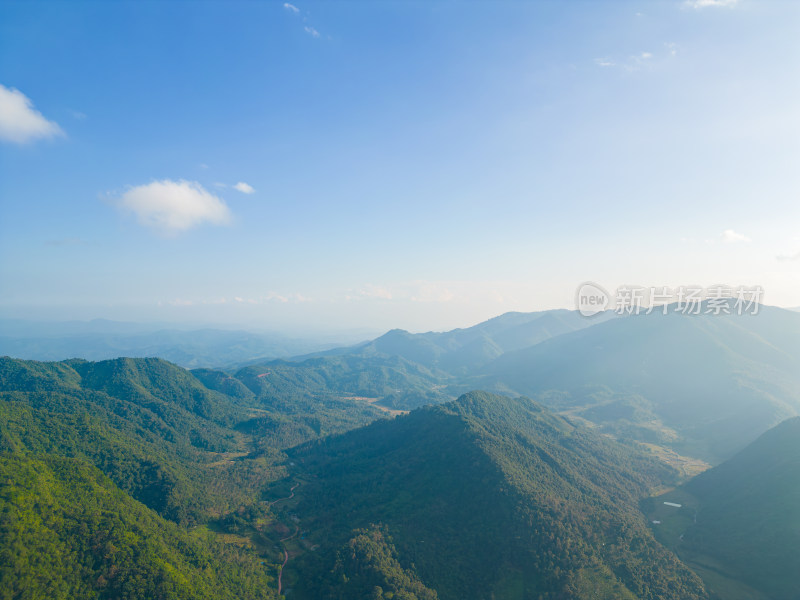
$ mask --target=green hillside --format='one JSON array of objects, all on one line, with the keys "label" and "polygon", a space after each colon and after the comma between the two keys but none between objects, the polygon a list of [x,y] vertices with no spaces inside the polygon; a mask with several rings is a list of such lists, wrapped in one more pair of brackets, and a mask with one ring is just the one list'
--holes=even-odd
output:
[{"label": "green hillside", "polygon": [[183,369],[157,359],[121,359],[96,363],[69,361],[65,363],[39,363],[4,358],[0,363],[0,451],[20,455],[49,455],[80,459],[99,468],[121,488],[166,518],[183,523],[197,522],[256,498],[260,487],[282,472],[266,458],[226,460],[247,453],[253,445],[246,437],[224,425],[246,417],[245,411],[230,399],[207,389]]},{"label": "green hillside", "polygon": [[693,479],[676,492],[686,506],[682,511],[676,511],[663,523],[680,536],[670,541],[683,558],[705,578],[710,588],[719,593],[720,598],[767,598],[771,600],[794,600],[800,589],[800,557],[797,552],[800,542],[800,418],[796,417],[780,423],[731,459]]},{"label": "green hillside", "polygon": [[323,356],[294,361],[276,361],[247,367],[236,372],[235,377],[267,404],[283,399],[301,397],[337,399],[356,398],[367,398],[378,400],[386,407],[408,410],[425,404],[438,403],[451,399],[446,387],[451,381],[447,374],[397,356],[367,356],[346,354],[339,356]]},{"label": "green hillside", "polygon": [[50,457],[40,458],[0,455],[0,598],[4,600],[31,600],[42,598],[57,600],[98,599],[163,600],[262,599],[275,598],[274,585],[262,562],[232,546],[219,544],[206,534],[189,533],[159,516],[131,498],[98,470],[78,460]]},{"label": "green hillside", "polygon": [[443,599],[482,598],[701,598],[706,596],[698,579],[652,537],[637,509],[637,501],[652,488],[673,480],[675,473],[663,465],[573,425],[530,401],[473,392],[454,402],[415,411],[409,415],[307,445],[291,452],[303,481],[295,511],[310,542],[321,545],[318,551],[304,553],[292,567],[300,574],[294,592],[298,598],[347,598],[347,581],[365,582],[362,571],[350,572],[347,565],[360,565],[358,553],[350,552],[354,562],[343,561],[341,548],[376,525],[392,539],[397,552],[396,564],[385,560],[387,570],[404,579],[420,582]]},{"label": "green hillside", "polygon": [[345,431],[386,416],[385,412],[356,399],[256,395],[237,380],[219,372],[204,370],[195,375],[161,359],[118,359],[94,363],[81,360],[49,363],[0,358],[0,487],[2,526],[0,549],[0,598],[266,598],[275,597],[281,556],[276,549],[288,519],[264,500],[265,486],[284,477],[286,456],[280,450],[327,434]]}]

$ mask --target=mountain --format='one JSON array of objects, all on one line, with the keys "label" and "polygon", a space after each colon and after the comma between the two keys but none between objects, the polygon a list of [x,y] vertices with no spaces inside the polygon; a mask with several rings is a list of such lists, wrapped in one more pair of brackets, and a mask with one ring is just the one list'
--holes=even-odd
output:
[{"label": "mountain", "polygon": [[9,320],[0,320],[0,354],[29,360],[55,361],[77,358],[95,361],[111,359],[121,356],[136,357],[159,357],[187,368],[218,367],[231,367],[251,362],[303,354],[339,346],[351,336],[344,336],[335,340],[316,340],[291,338],[283,335],[207,328],[192,330],[170,328],[154,325],[106,321],[43,323]]},{"label": "mountain", "polygon": [[275,397],[309,395],[331,397],[369,397],[377,407],[398,411],[406,411],[425,405],[445,402],[472,388],[472,374],[477,367],[487,364],[507,352],[532,345],[561,334],[574,331],[611,318],[610,313],[591,320],[583,318],[576,311],[555,310],[535,313],[508,313],[466,329],[414,334],[399,329],[393,330],[370,342],[287,359],[256,363],[232,373],[233,378],[243,383],[257,395]]},{"label": "mountain", "polygon": [[290,564],[295,582],[292,593],[297,598],[391,597],[456,599],[523,598],[693,599],[706,597],[701,581],[653,538],[636,505],[652,489],[674,481],[676,473],[663,464],[556,416],[531,400],[471,392],[450,403],[419,409],[408,415],[291,449],[299,498],[291,509],[308,549]]},{"label": "mountain", "polygon": [[[119,359],[94,363],[82,361],[47,363],[0,358],[0,451],[25,456],[48,455],[78,459],[97,467],[121,488],[166,518],[179,522],[192,523],[215,511],[223,510],[255,495],[261,467],[244,460],[211,467],[225,456],[246,454],[249,446],[245,437],[228,426],[248,417],[247,411],[227,397],[206,388],[185,370],[159,359]],[[217,481],[212,487],[207,484],[212,471]]]},{"label": "mountain", "polygon": [[284,398],[308,397],[336,399],[359,398],[366,399],[388,409],[409,409],[426,404],[442,402],[453,398],[446,388],[453,378],[444,373],[397,356],[344,354],[291,360],[277,360],[250,366],[236,371],[232,376],[243,383],[258,398],[262,398],[269,404]]},{"label": "mountain", "polygon": [[715,590],[721,598],[746,598],[778,600],[795,600],[800,589],[800,556],[796,553],[800,543],[800,416],[787,420],[770,430],[729,460],[689,481],[677,492],[664,496],[665,500],[676,499],[683,505],[681,510],[663,518],[666,526],[681,537],[664,540],[676,548],[682,558],[702,575],[710,588]]},{"label": "mountain", "polygon": [[[194,523],[256,499],[262,486],[280,474],[278,450],[327,434],[345,431],[386,415],[364,402],[287,397],[269,406],[251,394],[229,395],[207,387],[189,371],[159,359],[119,359],[97,362],[75,360],[49,364],[0,357],[0,451],[29,456],[43,454],[80,459],[99,468],[121,488],[163,516],[180,523]],[[203,373],[209,382],[221,380],[212,373]]]},{"label": "mountain", "polygon": [[480,370],[481,384],[496,389],[533,396],[551,407],[590,422],[619,437],[666,445],[685,454],[717,462],[730,456],[779,421],[800,412],[800,313],[764,306],[758,315],[686,315],[673,310],[666,315],[658,312],[609,320],[591,327],[549,339],[527,349],[507,353]]},{"label": "mountain", "polygon": [[96,362],[77,360],[45,363],[0,357],[0,515],[0,598],[193,598],[228,599],[275,598],[282,556],[276,548],[287,525],[262,495],[266,486],[286,476],[286,456],[281,449],[328,434],[342,432],[386,416],[385,412],[357,399],[320,399],[311,395],[276,398],[255,394],[241,383],[220,372],[201,370],[197,375],[159,358],[125,358]]},{"label": "mountain", "polygon": [[33,458],[0,454],[0,575],[0,600],[46,598],[54,600],[85,598],[130,600],[150,598],[198,600],[248,600],[277,598],[273,581],[263,562],[235,546],[223,544],[200,532],[191,533],[160,517],[122,491],[97,469],[79,460],[53,457]]},{"label": "mountain", "polygon": [[322,352],[318,356],[340,355],[344,354],[362,356],[396,356],[421,365],[433,370],[444,371],[452,375],[468,375],[471,370],[484,365],[507,352],[529,347],[547,339],[585,328],[613,317],[613,312],[599,315],[590,320],[573,311],[559,309],[531,313],[509,312],[471,327],[443,332],[412,333],[399,329],[395,329],[372,341],[355,346]]}]

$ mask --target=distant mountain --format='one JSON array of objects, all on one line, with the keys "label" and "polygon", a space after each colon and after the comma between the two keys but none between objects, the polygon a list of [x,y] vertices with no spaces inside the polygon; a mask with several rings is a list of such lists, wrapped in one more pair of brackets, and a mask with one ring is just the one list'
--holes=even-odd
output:
[{"label": "distant mountain", "polygon": [[800,412],[800,313],[764,306],[759,315],[686,315],[673,312],[618,318],[542,342],[527,349],[507,353],[480,370],[483,386],[534,396],[547,405],[597,424],[613,435],[668,445],[683,453],[717,462],[733,454],[776,423]]},{"label": "distant mountain", "polygon": [[563,310],[550,310],[530,313],[509,312],[471,327],[443,332],[412,333],[399,329],[393,330],[374,340],[356,346],[323,352],[317,355],[397,356],[433,369],[447,372],[452,375],[468,375],[471,370],[484,365],[507,352],[529,347],[547,339],[588,327],[614,317],[611,312],[587,319],[575,311]]},{"label": "distant mountain", "polygon": [[293,361],[277,360],[250,366],[236,371],[232,376],[242,383],[258,397],[269,403],[288,397],[364,398],[379,401],[385,407],[404,409],[414,408],[425,404],[440,403],[453,398],[446,389],[452,378],[445,373],[419,364],[398,356],[344,354],[342,355],[322,356]]},{"label": "distant mountain", "polygon": [[259,362],[231,374],[233,378],[242,382],[257,395],[273,397],[309,394],[319,396],[359,396],[373,399],[378,406],[395,410],[409,410],[425,405],[445,402],[474,387],[472,377],[475,370],[507,352],[532,345],[555,336],[585,328],[611,318],[613,313],[600,315],[594,319],[586,319],[574,311],[554,310],[535,313],[508,313],[472,327],[440,333],[432,332],[415,334],[399,329],[393,330],[370,342],[294,357],[290,359]]},{"label": "distant mountain", "polygon": [[97,361],[125,356],[132,357],[159,357],[187,368],[214,367],[232,367],[255,361],[294,356],[334,347],[348,341],[347,337],[334,341],[319,341],[290,338],[282,335],[213,329],[188,330],[142,324],[96,320],[87,322],[41,323],[0,319],[0,354],[29,360],[54,361],[76,358]]},{"label": "distant mountain", "polygon": [[[661,513],[657,520],[664,520],[656,529],[665,542],[676,549],[682,558],[704,578],[708,586],[722,599],[795,600],[800,589],[800,557],[797,552],[800,542],[800,417],[794,417],[771,429],[731,459],[699,475],[674,492],[670,492],[648,505],[650,512]],[[679,508],[658,509],[663,500],[683,505]]]},{"label": "distant mountain", "polygon": [[315,442],[291,451],[292,460],[297,462],[300,500],[293,509],[310,544],[319,544],[317,551],[304,553],[291,567],[299,574],[292,594],[298,598],[434,598],[449,599],[518,598],[690,599],[707,597],[699,579],[654,539],[637,510],[637,502],[653,488],[674,480],[675,473],[663,464],[572,424],[531,401],[472,392],[451,403],[416,410],[409,415]]}]

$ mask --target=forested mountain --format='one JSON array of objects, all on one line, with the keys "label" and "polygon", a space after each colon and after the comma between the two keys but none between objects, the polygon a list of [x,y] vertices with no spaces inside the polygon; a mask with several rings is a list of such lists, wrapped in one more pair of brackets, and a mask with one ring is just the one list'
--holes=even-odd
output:
[{"label": "forested mountain", "polygon": [[556,336],[585,328],[613,317],[613,313],[602,314],[590,320],[580,316],[576,311],[559,309],[531,313],[509,312],[471,327],[443,332],[411,333],[397,328],[369,342],[355,346],[318,353],[319,356],[353,355],[360,356],[396,356],[432,369],[458,375],[468,375],[472,369],[486,364],[507,352],[526,348]]},{"label": "forested mountain", "polygon": [[20,455],[50,455],[80,459],[98,467],[120,487],[163,516],[178,522],[195,522],[211,512],[235,506],[245,498],[254,496],[263,479],[248,461],[226,463],[212,473],[209,465],[230,454],[244,454],[248,449],[245,438],[227,426],[245,418],[247,413],[228,398],[208,389],[183,369],[159,359],[120,359],[98,363],[79,361],[49,364],[0,358],[0,450]]},{"label": "forested mountain", "polygon": [[[275,514],[261,501],[265,485],[286,475],[282,449],[332,432],[345,431],[386,415],[363,401],[290,396],[268,403],[239,383],[223,393],[227,376],[214,372],[199,373],[211,387],[184,369],[160,359],[118,359],[94,363],[81,360],[47,363],[0,358],[0,529],[0,598],[35,598],[47,595],[56,598],[275,598],[279,556],[273,548],[279,538]],[[240,520],[246,514],[254,540],[238,535],[224,544],[207,527],[224,533]]]},{"label": "forested mountain", "polygon": [[614,435],[668,445],[689,456],[698,456],[714,462],[728,457],[772,426],[800,410],[800,314],[771,307],[762,307],[758,315],[686,315],[674,311],[618,318],[545,341],[530,348],[506,354],[484,368],[482,385],[534,396],[547,405],[593,422]]},{"label": "forested mountain", "polygon": [[720,598],[790,600],[797,598],[800,587],[800,557],[797,552],[800,542],[800,418],[796,417],[785,421],[767,432],[731,459],[691,480],[675,493],[664,496],[665,500],[676,499],[685,506],[663,519],[668,530],[679,534],[678,539],[667,539],[685,560],[702,574],[709,586],[718,593]]},{"label": "forested mountain", "polygon": [[452,382],[448,375],[397,356],[377,356],[344,355],[308,358],[301,361],[289,361],[279,360],[247,367],[232,374],[257,396],[272,400],[305,396],[310,397],[367,398],[380,402],[387,407],[410,409],[425,404],[440,403],[451,398],[445,388]]},{"label": "forested mountain", "polygon": [[309,539],[321,547],[298,558],[294,567],[301,575],[293,591],[297,598],[327,598],[382,597],[431,598],[434,591],[441,599],[486,598],[705,598],[699,579],[654,539],[637,510],[637,502],[653,488],[675,479],[675,473],[663,464],[571,424],[530,400],[473,392],[447,404],[421,409],[402,417],[302,446],[289,452],[300,470],[296,475],[303,483],[295,510]]},{"label": "forested mountain", "polygon": [[35,458],[3,453],[0,458],[0,597],[4,600],[32,600],[40,598],[55,600],[97,599],[132,600],[172,599],[177,600],[250,600],[276,598],[273,573],[257,557],[235,546],[221,543],[208,533],[188,531],[156,514],[126,494],[96,468],[83,461],[52,456]]},{"label": "forested mountain", "polygon": [[533,313],[507,313],[469,328],[440,333],[434,332],[414,334],[397,329],[367,343],[298,357],[255,364],[234,372],[233,377],[258,394],[280,397],[302,395],[355,396],[373,398],[383,407],[400,410],[409,410],[424,405],[446,402],[473,388],[475,368],[486,364],[507,352],[527,347],[563,333],[575,331],[613,317],[610,313],[589,321],[573,311],[553,310]]},{"label": "forested mountain", "polygon": [[[663,497],[683,506],[674,511],[647,496],[686,480],[668,464],[681,464],[667,449],[718,464],[779,421],[800,411],[800,314],[764,306],[758,316],[657,314],[588,320],[566,311],[505,315],[469,329],[416,335],[396,330],[366,344],[317,355],[269,361],[227,371],[205,368],[189,371],[158,358],[124,358],[95,362],[78,359],[49,363],[0,358],[0,485],[5,543],[0,546],[0,587],[22,598],[84,590],[84,597],[227,598],[274,597],[280,584],[296,598],[457,599],[519,598],[726,599],[789,600],[798,584],[790,548],[795,546],[800,455],[797,418],[778,426],[735,457]],[[463,391],[483,387],[535,399]],[[639,506],[660,524],[647,526]],[[704,578],[711,595],[688,565]]]}]

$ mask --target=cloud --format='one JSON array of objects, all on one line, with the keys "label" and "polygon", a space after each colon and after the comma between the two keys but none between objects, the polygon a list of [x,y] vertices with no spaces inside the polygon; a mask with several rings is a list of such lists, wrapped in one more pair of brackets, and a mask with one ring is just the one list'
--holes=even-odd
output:
[{"label": "cloud", "polygon": [[309,35],[316,38],[320,36],[319,32],[313,27],[309,26],[305,26],[304,29]]},{"label": "cloud", "polygon": [[284,9],[288,10],[294,13],[299,13],[299,9],[295,6],[292,4],[288,3],[284,3],[283,5]]},{"label": "cloud", "polygon": [[[663,60],[659,61],[654,53],[647,51],[642,51],[640,53],[623,58],[605,57],[595,58],[593,63],[602,68],[618,68],[630,72],[634,72],[647,69],[650,70],[657,67]],[[671,56],[675,57],[676,53],[674,48],[674,44],[665,44]]]},{"label": "cloud", "polygon": [[239,182],[233,186],[234,189],[245,194],[251,194],[255,192],[254,188],[248,184],[244,182]]},{"label": "cloud", "polygon": [[293,303],[298,303],[311,302],[312,298],[303,295],[299,293],[295,293],[281,294],[271,290],[267,295],[260,298],[255,302],[261,304],[268,302]]},{"label": "cloud", "polygon": [[683,3],[688,7],[696,9],[701,9],[709,7],[726,7],[733,8],[738,2],[738,0],[687,0]]},{"label": "cloud", "polygon": [[616,66],[616,63],[606,58],[598,58],[594,60],[596,61],[595,62],[598,66],[606,68]]},{"label": "cloud", "polygon": [[778,261],[784,262],[789,261],[795,261],[800,260],[800,251],[797,252],[793,254],[783,255],[779,255],[776,257]]},{"label": "cloud", "polygon": [[752,240],[748,237],[731,229],[723,231],[721,237],[724,243],[738,243],[743,242],[748,243]]},{"label": "cloud", "polygon": [[223,225],[230,223],[231,214],[226,204],[219,198],[208,192],[198,182],[163,180],[131,188],[120,197],[117,203],[121,209],[134,213],[141,224],[167,233],[177,233],[204,223]]},{"label": "cloud", "polygon": [[366,284],[363,288],[358,291],[359,295],[363,297],[369,298],[391,300],[393,296],[392,292],[385,287],[378,286],[371,284]]},{"label": "cloud", "polygon": [[48,120],[38,111],[33,107],[33,103],[19,90],[12,88],[7,88],[0,84],[0,140],[21,144],[38,139],[50,138],[65,134],[57,123]]}]

